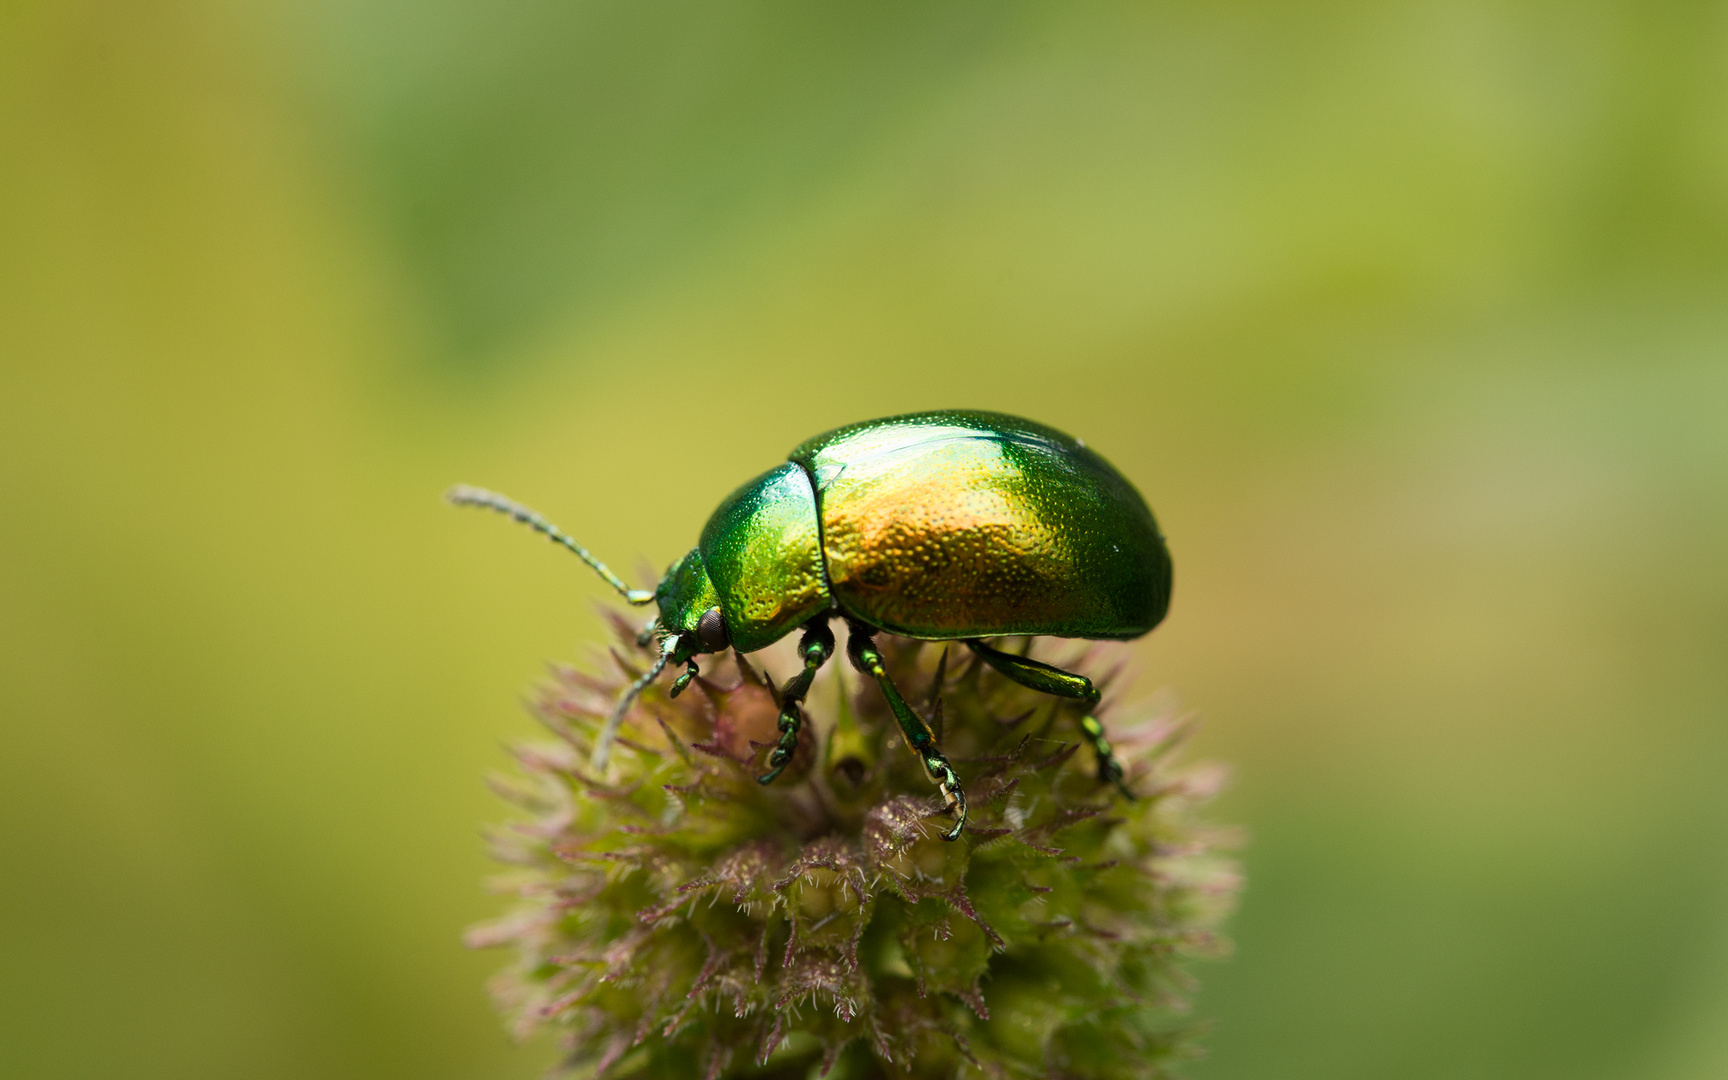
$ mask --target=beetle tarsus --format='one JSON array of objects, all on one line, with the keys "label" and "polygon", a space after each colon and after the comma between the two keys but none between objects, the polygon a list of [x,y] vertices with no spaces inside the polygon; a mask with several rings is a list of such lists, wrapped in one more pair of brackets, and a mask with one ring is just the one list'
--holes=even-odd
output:
[{"label": "beetle tarsus", "polygon": [[954,815],[955,820],[951,828],[940,835],[943,840],[952,842],[957,839],[964,828],[967,818],[967,804],[965,794],[957,776],[946,758],[932,748],[923,758],[926,771],[937,784],[949,812]]},{"label": "beetle tarsus", "polygon": [[930,779],[937,785],[947,808],[955,817],[954,825],[940,836],[947,841],[955,841],[964,829],[967,818],[967,803],[959,778],[946,758],[940,751],[927,724],[908,707],[889,676],[881,653],[873,641],[872,630],[862,623],[849,623],[849,658],[857,669],[875,680],[894,714],[908,745],[920,759]]},{"label": "beetle tarsus", "polygon": [[804,669],[786,682],[781,694],[781,709],[778,720],[779,739],[768,758],[769,770],[757,778],[760,784],[770,784],[782,773],[795,755],[803,719],[801,706],[818,671],[834,653],[835,641],[826,618],[820,618],[806,625],[798,650],[804,662]]},{"label": "beetle tarsus", "polygon": [[700,675],[700,670],[697,664],[692,660],[687,662],[687,669],[677,677],[671,687],[669,697],[674,698],[678,697],[694,678]]},{"label": "beetle tarsus", "polygon": [[1112,784],[1130,802],[1136,798],[1125,782],[1124,771],[1120,762],[1114,754],[1102,724],[1096,717],[1089,714],[1081,718],[1080,727],[1092,744],[1097,760],[1097,775],[1099,782]]},{"label": "beetle tarsus", "polygon": [[782,709],[778,718],[779,739],[768,757],[769,770],[756,778],[760,784],[767,785],[777,779],[794,757],[802,722],[802,711],[798,704],[788,702]]}]

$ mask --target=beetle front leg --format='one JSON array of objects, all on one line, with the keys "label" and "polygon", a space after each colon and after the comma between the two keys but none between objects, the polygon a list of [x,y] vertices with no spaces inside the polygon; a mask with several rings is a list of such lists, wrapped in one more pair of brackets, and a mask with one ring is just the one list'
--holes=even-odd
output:
[{"label": "beetle front leg", "polygon": [[[1096,707],[1101,695],[1088,678],[1032,659],[1000,651],[975,638],[965,642],[984,662],[1009,679],[1021,685],[1053,696],[1082,701]],[[1129,801],[1135,798],[1124,782],[1124,770],[1114,754],[1101,722],[1089,713],[1080,720],[1080,728],[1091,744],[1097,761],[1097,776],[1100,782],[1113,784]]]},{"label": "beetle front leg", "polygon": [[888,703],[910,747],[919,757],[930,779],[936,784],[955,820],[953,826],[940,836],[946,841],[957,840],[967,820],[966,798],[956,773],[937,747],[929,727],[906,704],[889,676],[881,653],[874,643],[871,630],[857,623],[849,623],[849,658],[857,669],[875,680]]},{"label": "beetle front leg", "polygon": [[791,761],[796,751],[803,718],[801,707],[817,672],[834,653],[835,640],[825,616],[807,624],[797,650],[804,663],[804,670],[787,681],[781,693],[781,708],[778,720],[779,739],[768,759],[769,770],[756,779],[763,785],[773,782]]},{"label": "beetle front leg", "polygon": [[700,675],[700,668],[693,660],[686,660],[686,670],[676,678],[670,688],[669,695],[672,699],[678,697],[689,684],[693,680]]}]

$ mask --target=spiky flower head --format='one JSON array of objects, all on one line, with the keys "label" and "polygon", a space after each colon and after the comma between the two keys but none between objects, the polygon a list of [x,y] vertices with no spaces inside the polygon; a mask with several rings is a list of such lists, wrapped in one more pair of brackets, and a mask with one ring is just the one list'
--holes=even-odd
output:
[{"label": "spiky flower head", "polygon": [[[530,816],[492,834],[494,856],[513,868],[496,883],[518,900],[514,912],[469,934],[473,946],[514,945],[520,958],[493,986],[521,1034],[549,1024],[561,1032],[567,1068],[576,1076],[618,1078],[1022,1078],[1154,1079],[1191,1051],[1195,1025],[1184,1017],[1185,959],[1219,952],[1215,929],[1236,888],[1236,875],[1195,811],[1217,788],[1221,770],[1175,762],[1185,724],[1160,709],[1104,714],[1134,800],[1099,782],[1077,726],[1085,707],[1019,687],[952,646],[880,636],[893,680],[926,717],[965,784],[973,810],[961,840],[944,843],[941,802],[873,683],[831,662],[809,696],[799,754],[772,786],[757,783],[779,714],[773,682],[735,653],[674,700],[662,682],[644,694],[628,716],[605,776],[589,769],[591,747],[617,695],[653,658],[621,619],[613,618],[618,644],[592,673],[561,666],[533,697],[532,710],[558,741],[516,749],[520,773],[494,780],[498,791]],[[1095,644],[1078,656],[1048,657],[1109,687],[1122,655]],[[755,658],[790,673],[794,661],[769,649]]]}]

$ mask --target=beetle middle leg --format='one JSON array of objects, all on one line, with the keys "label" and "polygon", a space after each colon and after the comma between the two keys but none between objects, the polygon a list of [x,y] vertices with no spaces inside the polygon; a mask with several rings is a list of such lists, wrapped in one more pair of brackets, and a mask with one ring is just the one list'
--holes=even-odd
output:
[{"label": "beetle middle leg", "polygon": [[797,650],[804,663],[804,669],[787,681],[781,693],[781,708],[778,721],[780,736],[768,759],[769,770],[756,779],[765,785],[774,781],[791,761],[796,751],[803,718],[802,705],[817,672],[834,653],[835,640],[826,617],[822,616],[807,624]]},{"label": "beetle middle leg", "polygon": [[938,748],[929,727],[908,707],[888,675],[882,655],[874,642],[871,628],[849,621],[849,658],[857,669],[875,680],[888,703],[910,747],[919,757],[930,779],[936,784],[955,820],[953,826],[941,835],[944,841],[957,840],[965,825],[967,816],[966,798],[956,773]]},{"label": "beetle middle leg", "polygon": [[[998,650],[977,639],[969,639],[965,642],[983,661],[1010,680],[1034,690],[1058,697],[1085,702],[1090,707],[1096,707],[1101,695],[1089,678],[1034,660]],[[1129,800],[1135,798],[1124,782],[1124,770],[1114,754],[1101,722],[1089,712],[1080,720],[1080,727],[1095,751],[1098,781],[1114,784]]]}]

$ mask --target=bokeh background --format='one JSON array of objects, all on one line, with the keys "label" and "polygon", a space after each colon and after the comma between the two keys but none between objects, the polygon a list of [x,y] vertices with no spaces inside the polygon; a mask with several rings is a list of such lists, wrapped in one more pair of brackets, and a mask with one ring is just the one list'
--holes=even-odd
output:
[{"label": "bokeh background", "polygon": [[1217,1022],[1195,1080],[1716,1079],[1728,1071],[1728,6],[1646,0],[820,4],[718,0],[11,1],[0,14],[0,1070],[18,1078],[531,1078],[552,1052],[508,1043],[480,988],[502,957],[463,951],[459,931],[495,912],[476,829],[503,814],[480,780],[532,726],[516,704],[546,659],[580,655],[604,589],[579,563],[499,522],[439,503],[456,479],[502,488],[544,510],[625,571],[681,555],[718,499],[810,434],[857,418],[955,404],[1024,413],[1081,435],[1135,479],[1161,516],[1179,567],[1172,618],[1139,646],[1141,692],[1174,692],[1206,718],[1200,749],[1237,770],[1219,816],[1249,828],[1235,957],[1203,968],[1199,1012]]}]

